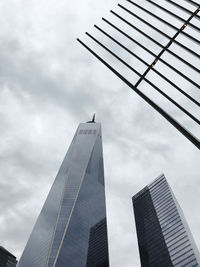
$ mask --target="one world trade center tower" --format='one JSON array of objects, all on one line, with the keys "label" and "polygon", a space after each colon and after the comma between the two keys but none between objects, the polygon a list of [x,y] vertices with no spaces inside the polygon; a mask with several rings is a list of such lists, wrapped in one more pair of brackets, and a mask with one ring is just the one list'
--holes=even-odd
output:
[{"label": "one world trade center tower", "polygon": [[18,267],[92,267],[96,266],[101,267],[109,267],[106,215],[105,200],[104,175],[102,146],[101,123],[95,123],[94,119],[87,123],[81,123],[78,128],[50,191],[28,241],[23,253],[19,262]]}]

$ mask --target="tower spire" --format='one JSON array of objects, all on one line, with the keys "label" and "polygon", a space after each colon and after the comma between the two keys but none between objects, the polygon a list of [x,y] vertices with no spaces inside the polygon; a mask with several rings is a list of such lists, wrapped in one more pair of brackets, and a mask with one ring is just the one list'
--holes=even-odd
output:
[{"label": "tower spire", "polygon": [[95,112],[92,119],[92,122],[95,123]]},{"label": "tower spire", "polygon": [[91,121],[86,122],[88,123],[95,123],[95,112],[94,114]]}]

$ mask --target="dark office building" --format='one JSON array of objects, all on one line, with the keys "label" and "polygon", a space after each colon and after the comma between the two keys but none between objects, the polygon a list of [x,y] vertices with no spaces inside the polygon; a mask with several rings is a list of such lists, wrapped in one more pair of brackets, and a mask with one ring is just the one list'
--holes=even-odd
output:
[{"label": "dark office building", "polygon": [[[104,176],[101,129],[101,124],[92,122],[86,123],[81,123],[78,128],[47,198],[25,248],[19,263],[18,267],[90,267],[97,266],[105,267],[109,266],[108,261],[108,248],[105,200]],[[89,244],[95,243],[93,250]],[[93,264],[95,258],[95,265]],[[108,265],[101,265],[105,263]]]},{"label": "dark office building", "polygon": [[15,267],[17,263],[16,257],[13,255],[3,247],[1,245],[0,247],[0,267]]},{"label": "dark office building", "polygon": [[200,256],[196,246],[181,209],[175,197],[168,184],[164,175],[163,174],[139,192],[133,197],[133,203],[136,225],[141,264],[142,267],[170,267],[174,266],[179,267],[184,267],[200,266]]},{"label": "dark office building", "polygon": [[91,227],[90,231],[89,246],[88,250],[87,267],[109,267],[108,256],[108,252],[107,233],[107,229],[106,218],[105,218],[99,222],[92,227]]}]

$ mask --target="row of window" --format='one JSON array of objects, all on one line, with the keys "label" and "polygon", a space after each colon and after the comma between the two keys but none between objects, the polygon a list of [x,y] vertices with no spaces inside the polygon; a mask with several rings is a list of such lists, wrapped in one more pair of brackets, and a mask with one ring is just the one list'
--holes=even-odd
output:
[{"label": "row of window", "polygon": [[86,134],[94,134],[95,135],[97,131],[98,130],[87,129],[83,130],[82,128],[79,132],[79,135]]}]

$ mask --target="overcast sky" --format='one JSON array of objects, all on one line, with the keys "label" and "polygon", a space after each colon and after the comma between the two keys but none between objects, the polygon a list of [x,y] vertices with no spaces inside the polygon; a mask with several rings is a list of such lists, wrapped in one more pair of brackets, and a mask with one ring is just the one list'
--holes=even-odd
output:
[{"label": "overcast sky", "polygon": [[[108,12],[111,8],[125,16],[125,12],[119,9],[115,0],[76,0],[72,1],[62,0],[1,0],[0,5],[0,127],[1,131],[0,150],[1,175],[0,182],[0,244],[9,250],[19,258],[23,250],[35,222],[79,123],[89,120],[95,111],[97,121],[102,123],[108,224],[110,260],[110,267],[123,267],[140,266],[131,197],[160,174],[165,174],[183,210],[198,247],[200,250],[200,214],[199,210],[200,196],[200,157],[198,149],[192,144],[90,54],[76,40],[77,36],[96,49],[98,49],[94,43],[84,36],[84,32],[88,31],[107,43],[137,69],[142,72],[144,67],[118,48],[99,33],[92,28],[94,23],[113,33],[119,39],[119,35],[101,21],[102,15],[114,22],[118,21]],[[147,84],[141,84],[140,89],[146,91],[182,123],[200,138],[199,128],[181,113],[174,109],[163,99],[149,90]],[[200,95],[197,89],[176,76],[172,76],[174,81],[198,99]],[[101,50],[97,50],[104,56],[133,82],[137,80],[136,76],[123,68],[112,58]],[[161,49],[135,32],[129,33],[156,53]],[[151,64],[152,57],[122,38],[133,51],[139,53]],[[177,94],[181,101],[200,119],[199,110]],[[179,49],[181,53],[199,68],[200,63],[186,52]],[[199,76],[188,68],[185,72],[198,83]],[[150,76],[160,87],[170,91],[170,86]],[[164,25],[159,26],[172,37],[175,32]],[[150,31],[163,45],[168,40]],[[179,21],[171,20],[178,28],[183,24]],[[121,0],[122,4],[134,10],[125,0]],[[200,39],[199,33],[194,31],[190,33]],[[126,18],[134,22],[134,18],[126,14]],[[181,12],[182,16],[187,19],[189,15]],[[130,31],[127,27],[118,22],[125,30]],[[192,48],[198,52],[198,48],[195,43]],[[179,3],[187,5],[185,0],[180,0]],[[180,62],[171,61],[183,68]],[[154,12],[158,12],[155,7],[149,7]],[[167,73],[164,67],[160,66],[163,72]],[[158,26],[159,22],[151,21]],[[196,8],[186,5],[192,10]],[[194,21],[199,26],[199,21]]]}]

